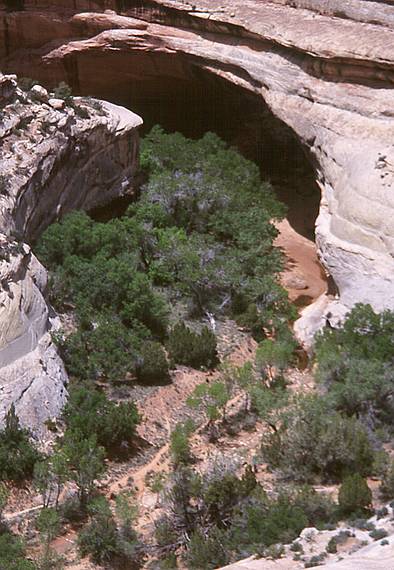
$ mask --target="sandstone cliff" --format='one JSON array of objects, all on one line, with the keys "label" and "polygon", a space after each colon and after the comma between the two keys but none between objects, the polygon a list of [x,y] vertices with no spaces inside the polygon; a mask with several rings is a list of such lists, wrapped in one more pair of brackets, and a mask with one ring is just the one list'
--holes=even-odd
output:
[{"label": "sandstone cliff", "polygon": [[132,113],[114,105],[88,100],[74,101],[72,107],[57,99],[51,99],[43,88],[35,86],[28,93],[18,88],[15,76],[0,76],[0,315],[0,421],[13,401],[22,422],[37,429],[47,419],[57,415],[65,401],[67,380],[63,365],[52,343],[49,331],[52,327],[50,311],[45,299],[47,273],[33,254],[29,245],[46,226],[68,211],[81,208],[90,209],[130,191],[137,162],[138,146],[137,128],[142,120]]},{"label": "sandstone cliff", "polygon": [[[394,149],[393,145],[394,125],[394,7],[391,2],[376,2],[364,0],[310,0],[228,1],[196,0],[192,3],[174,0],[108,0],[86,1],[22,0],[16,3],[9,0],[0,4],[4,8],[0,20],[0,52],[4,69],[37,78],[51,84],[66,80],[76,92],[96,95],[143,109],[142,103],[151,103],[150,109],[173,107],[175,113],[178,93],[200,93],[190,104],[190,113],[204,95],[204,85],[219,77],[229,86],[240,90],[244,97],[253,96],[303,147],[313,168],[321,193],[320,213],[316,222],[316,241],[320,259],[338,288],[341,301],[330,305],[323,298],[318,306],[306,311],[306,317],[298,326],[299,333],[307,338],[328,312],[342,314],[355,302],[369,302],[377,309],[394,308]],[[188,113],[178,108],[179,115]],[[259,125],[258,117],[251,122]]]}]

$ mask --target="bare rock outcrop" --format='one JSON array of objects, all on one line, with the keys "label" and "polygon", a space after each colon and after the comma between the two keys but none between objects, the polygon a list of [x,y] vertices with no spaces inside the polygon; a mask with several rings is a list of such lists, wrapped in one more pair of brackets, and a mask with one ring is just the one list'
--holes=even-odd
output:
[{"label": "bare rock outcrop", "polygon": [[[196,0],[191,3],[179,0],[108,0],[65,2],[24,0],[17,11],[11,9],[12,2],[3,2],[3,15],[0,19],[0,51],[4,68],[41,79],[51,85],[65,79],[78,93],[91,93],[112,100],[123,100],[131,106],[138,100],[152,101],[152,105],[174,105],[175,89],[181,90],[209,77],[217,77],[260,100],[273,116],[293,134],[304,148],[313,167],[321,193],[320,213],[316,222],[316,242],[320,259],[338,288],[341,306],[335,305],[336,314],[342,314],[356,302],[370,302],[375,309],[394,308],[394,112],[394,6],[390,1],[377,2],[361,0],[272,0],[261,2],[246,0]],[[320,302],[325,314],[310,319],[308,311],[299,327],[300,334],[310,339],[316,322],[323,322],[332,309],[328,302]]]},{"label": "bare rock outcrop", "polygon": [[53,326],[53,314],[45,299],[47,273],[33,253],[30,245],[51,222],[72,209],[90,209],[103,204],[131,190],[138,157],[138,127],[142,121],[137,115],[114,105],[91,100],[75,99],[69,104],[52,98],[42,86],[35,86],[28,93],[17,86],[16,76],[0,76],[0,347],[0,422],[12,401],[23,424],[39,430],[46,419],[56,417],[65,402],[67,377],[62,363],[51,340],[50,330]]}]

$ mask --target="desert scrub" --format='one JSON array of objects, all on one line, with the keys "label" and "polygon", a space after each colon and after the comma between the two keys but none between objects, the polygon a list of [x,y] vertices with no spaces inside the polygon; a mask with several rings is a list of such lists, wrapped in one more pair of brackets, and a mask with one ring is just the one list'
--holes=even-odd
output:
[{"label": "desert scrub", "polygon": [[375,541],[382,539],[388,536],[388,532],[384,529],[382,528],[378,528],[369,532],[369,536]]},{"label": "desert scrub", "polygon": [[[198,141],[189,140],[178,134],[167,135],[158,127],[142,140],[141,164],[146,181],[139,198],[122,217],[105,223],[97,223],[82,212],[73,212],[44,232],[36,248],[38,256],[50,271],[50,300],[58,311],[73,311],[78,321],[78,331],[60,338],[60,349],[70,375],[78,380],[139,380],[143,382],[161,382],[167,374],[167,359],[156,343],[167,347],[172,364],[212,367],[217,364],[216,339],[213,331],[205,327],[197,334],[180,322],[168,331],[169,316],[175,304],[181,302],[186,308],[187,318],[199,320],[238,316],[252,303],[255,308],[258,327],[265,333],[288,330],[288,323],[294,316],[285,291],[279,284],[278,276],[283,266],[281,251],[273,246],[277,231],[272,221],[282,219],[286,211],[275,197],[270,184],[261,181],[258,168],[210,132]],[[56,91],[56,95],[73,104],[69,87],[63,84]],[[287,345],[276,351],[275,361],[287,359]]]}]

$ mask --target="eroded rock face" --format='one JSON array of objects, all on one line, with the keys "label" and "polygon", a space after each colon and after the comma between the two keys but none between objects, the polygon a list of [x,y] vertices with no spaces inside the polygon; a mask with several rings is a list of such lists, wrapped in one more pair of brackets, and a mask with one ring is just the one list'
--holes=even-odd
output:
[{"label": "eroded rock face", "polygon": [[132,190],[133,179],[138,160],[138,138],[137,127],[143,122],[137,115],[114,105],[91,100],[74,100],[73,106],[51,99],[44,88],[37,86],[27,93],[18,88],[15,76],[0,76],[0,362],[0,421],[13,401],[22,423],[39,430],[45,420],[57,416],[65,401],[67,377],[62,363],[51,341],[50,331],[53,325],[45,297],[47,274],[27,243],[33,242],[48,225],[70,210],[94,208]]},{"label": "eroded rock face", "polygon": [[[151,107],[172,106],[176,110],[179,91],[190,92],[208,76],[220,78],[261,100],[275,117],[293,133],[304,147],[313,166],[322,195],[320,213],[316,223],[316,242],[321,261],[336,283],[342,306],[336,313],[344,312],[356,302],[370,302],[375,309],[394,308],[394,111],[394,7],[391,2],[366,2],[362,0],[272,0],[265,2],[246,0],[196,0],[191,3],[174,0],[110,0],[65,2],[24,0],[21,11],[3,12],[0,35],[3,66],[24,75],[33,75],[51,84],[65,80],[79,93],[90,93],[138,107],[142,101],[152,103]],[[313,335],[313,324],[307,315],[300,328]],[[330,312],[329,303],[320,303],[326,313]]]}]

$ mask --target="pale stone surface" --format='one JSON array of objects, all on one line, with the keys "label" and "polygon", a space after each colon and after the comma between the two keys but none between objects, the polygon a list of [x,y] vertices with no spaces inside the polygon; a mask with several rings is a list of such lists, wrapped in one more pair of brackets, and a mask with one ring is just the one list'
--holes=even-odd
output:
[{"label": "pale stone surface", "polygon": [[[125,1],[123,14],[115,13],[119,5],[113,0],[59,4],[54,0],[38,1],[26,0],[23,12],[4,13],[0,23],[0,56],[4,68],[54,83],[65,80],[82,93],[101,92],[116,95],[139,85],[148,78],[160,93],[161,82],[193,81],[196,69],[205,70],[261,98],[276,117],[292,130],[309,153],[322,194],[320,212],[316,225],[316,241],[320,259],[336,283],[340,297],[332,308],[327,299],[307,311],[296,326],[307,345],[318,323],[324,323],[329,313],[341,316],[356,302],[370,302],[376,310],[394,307],[394,115],[394,7],[391,2],[377,2],[326,0],[273,0],[257,3],[251,0],[197,0],[191,3],[174,0],[159,0],[154,4],[135,7]],[[34,212],[32,195],[28,187],[17,216],[4,214],[5,224],[11,227],[15,219],[19,228],[28,219],[26,230],[34,236],[46,225],[42,221],[43,212]],[[47,119],[49,131],[59,125],[65,130],[72,114],[58,118],[55,109]],[[55,192],[48,203],[49,211],[63,212],[62,197]],[[17,127],[17,114],[0,124],[0,135]],[[12,79],[0,86],[0,101],[12,97]],[[82,171],[75,174],[75,184],[83,185],[87,180]],[[76,199],[70,207],[82,207],[81,201]],[[44,170],[51,167],[49,155]]]},{"label": "pale stone surface", "polygon": [[31,88],[30,93],[33,97],[39,101],[44,103],[48,102],[49,97],[48,92],[46,89],[39,85],[35,85]]},{"label": "pale stone surface", "polygon": [[0,422],[13,401],[22,423],[40,434],[45,420],[58,415],[65,401],[67,377],[62,363],[51,341],[50,332],[51,328],[50,311],[45,298],[47,273],[25,242],[37,238],[48,225],[72,209],[91,209],[133,190],[133,180],[138,161],[138,127],[143,121],[134,113],[114,105],[75,99],[74,103],[87,109],[88,118],[80,118],[71,107],[46,104],[41,89],[36,89],[32,99],[18,88],[14,77],[0,75],[0,101],[2,116],[0,123],[0,339]]},{"label": "pale stone surface", "polygon": [[60,110],[64,109],[65,105],[65,101],[63,99],[51,98],[50,98],[48,102],[50,106],[57,110]]},{"label": "pale stone surface", "polygon": [[[160,82],[169,78],[174,82],[193,79],[193,70],[201,68],[261,97],[275,116],[288,125],[309,152],[322,194],[321,208],[316,227],[316,241],[320,258],[337,285],[342,303],[348,310],[355,302],[370,302],[376,310],[394,307],[394,116],[394,5],[390,2],[367,2],[360,0],[272,0],[265,2],[246,0],[197,0],[192,3],[174,0],[158,0],[155,5],[133,7],[125,1],[123,14],[116,14],[116,1],[97,1],[89,9],[86,2],[78,2],[75,8],[58,10],[53,0],[45,2],[25,2],[26,12],[8,15],[8,55],[3,59],[10,70],[26,71],[26,50],[39,45],[39,52],[29,52],[28,64],[33,67],[38,77],[65,79],[85,93],[97,89],[111,95],[110,86],[117,86],[113,93],[125,91],[145,78],[155,82],[160,93]],[[28,27],[27,20],[37,22],[41,39]]]}]

